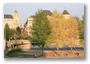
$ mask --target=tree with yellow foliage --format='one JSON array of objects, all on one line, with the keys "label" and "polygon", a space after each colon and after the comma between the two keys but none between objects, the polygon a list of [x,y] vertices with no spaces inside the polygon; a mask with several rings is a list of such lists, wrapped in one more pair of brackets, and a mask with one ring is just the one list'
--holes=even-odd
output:
[{"label": "tree with yellow foliage", "polygon": [[67,20],[68,24],[68,32],[67,30],[68,34],[68,35],[67,39],[68,37],[67,42],[69,43],[66,43],[70,46],[71,50],[73,49],[71,48],[79,45],[79,35],[78,24],[76,20],[72,17],[71,17]]},{"label": "tree with yellow foliage", "polygon": [[58,11],[54,11],[52,16],[48,16],[49,22],[50,20],[51,28],[52,30],[50,31],[52,31],[48,38],[47,43],[56,43],[57,45],[56,44],[57,50],[64,45],[67,45],[71,47],[71,49],[72,51],[72,47],[76,46],[77,44],[78,46],[79,40],[79,35],[78,28],[78,24],[76,20],[72,17],[70,16],[68,19],[64,17],[64,15],[59,13]]}]

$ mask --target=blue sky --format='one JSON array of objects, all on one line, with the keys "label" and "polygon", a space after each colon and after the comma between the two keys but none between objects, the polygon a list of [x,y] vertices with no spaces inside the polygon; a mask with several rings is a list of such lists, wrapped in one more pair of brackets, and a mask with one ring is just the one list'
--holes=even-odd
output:
[{"label": "blue sky", "polygon": [[25,23],[28,17],[32,16],[30,15],[35,15],[35,13],[38,9],[49,10],[52,12],[52,11],[56,10],[60,12],[61,14],[65,8],[65,6],[70,15],[74,16],[78,16],[81,20],[82,16],[83,14],[84,16],[84,4],[82,4],[78,3],[80,4],[71,3],[73,4],[69,3],[70,4],[64,3],[25,3],[27,4],[21,3],[23,4],[17,3],[19,4],[15,3],[10,4],[12,3],[8,4],[5,4],[4,7],[4,14],[12,14],[15,10],[19,12],[21,25],[23,26]]}]

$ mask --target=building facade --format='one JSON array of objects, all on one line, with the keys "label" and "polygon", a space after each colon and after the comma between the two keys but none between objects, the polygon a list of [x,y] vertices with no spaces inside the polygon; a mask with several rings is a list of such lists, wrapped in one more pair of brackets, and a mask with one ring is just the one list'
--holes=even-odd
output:
[{"label": "building facade", "polygon": [[32,17],[29,17],[24,25],[24,32],[28,34],[30,37],[31,35],[31,31],[32,23],[34,19],[33,17],[35,16],[30,16]]},{"label": "building facade", "polygon": [[10,14],[4,14],[4,28],[6,24],[8,24],[10,28],[17,29],[15,28],[20,27],[20,16],[18,12],[16,10],[12,15]]}]

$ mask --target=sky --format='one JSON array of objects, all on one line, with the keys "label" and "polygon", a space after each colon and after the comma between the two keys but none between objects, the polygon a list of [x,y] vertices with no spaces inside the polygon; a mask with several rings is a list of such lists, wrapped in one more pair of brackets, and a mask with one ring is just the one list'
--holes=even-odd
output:
[{"label": "sky", "polygon": [[46,10],[50,10],[52,13],[55,9],[56,10],[61,13],[65,10],[66,7],[66,9],[69,13],[71,16],[78,16],[81,20],[82,16],[83,14],[84,16],[84,4],[77,3],[79,4],[71,3],[73,4],[69,3],[68,4],[66,3],[10,3],[8,4],[4,4],[4,14],[13,14],[15,10],[18,11],[18,12],[20,16],[20,21],[22,26],[23,28],[23,26],[27,20],[27,18],[31,16],[31,15],[35,15],[35,12],[39,11],[37,10],[39,9]]}]

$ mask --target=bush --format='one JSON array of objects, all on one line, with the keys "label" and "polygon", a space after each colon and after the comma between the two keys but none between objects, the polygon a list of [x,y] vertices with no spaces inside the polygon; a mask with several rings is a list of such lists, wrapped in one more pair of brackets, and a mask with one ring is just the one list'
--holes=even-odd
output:
[{"label": "bush", "polygon": [[7,53],[19,52],[23,51],[19,48],[17,49],[13,49]]},{"label": "bush", "polygon": [[12,52],[14,53],[7,53],[6,55],[9,57],[18,57],[20,55],[16,52]]},{"label": "bush", "polygon": [[19,49],[13,49],[6,54],[6,55],[10,57],[14,57],[18,56],[18,52],[21,52],[22,50],[18,48]]}]

